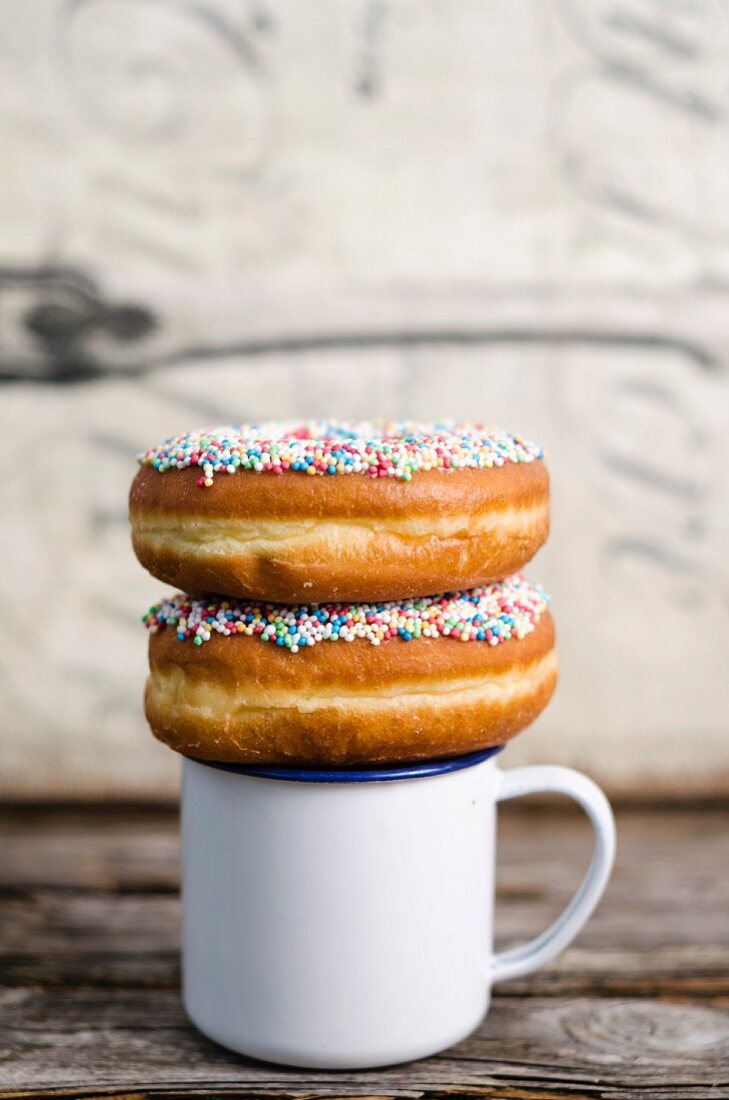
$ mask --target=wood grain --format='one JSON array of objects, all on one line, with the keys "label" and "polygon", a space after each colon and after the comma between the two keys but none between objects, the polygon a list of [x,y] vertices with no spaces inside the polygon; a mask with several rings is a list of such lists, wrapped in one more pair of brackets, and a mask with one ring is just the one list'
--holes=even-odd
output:
[{"label": "wood grain", "polygon": [[[378,1096],[439,1098],[449,1095],[535,1100],[560,1097],[682,1100],[729,1097],[729,885],[721,872],[729,853],[724,810],[625,810],[619,814],[619,857],[614,877],[601,906],[574,946],[539,974],[500,986],[487,1019],[472,1037],[442,1055],[403,1067],[349,1074],[292,1071],[237,1057],[202,1038],[185,1020],[178,994],[178,858],[176,817],[171,812],[19,811],[0,814],[0,1099],[60,1096],[129,1098]],[[578,815],[531,804],[503,810],[500,833],[497,927],[501,943],[523,939],[544,927],[571,893],[589,856],[589,832]]]}]

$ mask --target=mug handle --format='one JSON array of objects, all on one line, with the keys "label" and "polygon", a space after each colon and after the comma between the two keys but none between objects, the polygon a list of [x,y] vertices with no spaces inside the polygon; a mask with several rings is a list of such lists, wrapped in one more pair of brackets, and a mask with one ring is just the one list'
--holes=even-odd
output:
[{"label": "mug handle", "polygon": [[560,793],[572,798],[584,809],[595,831],[595,846],[588,871],[573,898],[561,914],[547,930],[527,943],[495,955],[492,964],[492,981],[499,982],[532,972],[548,962],[569,944],[590,917],[606,886],[614,860],[616,839],[614,817],[605,795],[593,781],[576,771],[566,767],[545,765],[520,767],[499,774],[499,786],[496,798],[497,802],[533,793]]}]

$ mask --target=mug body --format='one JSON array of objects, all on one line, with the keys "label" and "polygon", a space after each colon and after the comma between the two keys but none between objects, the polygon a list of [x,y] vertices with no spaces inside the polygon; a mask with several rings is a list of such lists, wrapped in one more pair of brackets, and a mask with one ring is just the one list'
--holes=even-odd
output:
[{"label": "mug body", "polygon": [[490,991],[496,796],[499,782],[492,750],[454,761],[378,773],[312,773],[230,768],[185,759],[182,797],[183,901],[183,989],[187,1014],[203,1033],[235,1051],[273,1062],[319,1068],[363,1068],[415,1059],[441,1050],[470,1034],[488,1010]]}]

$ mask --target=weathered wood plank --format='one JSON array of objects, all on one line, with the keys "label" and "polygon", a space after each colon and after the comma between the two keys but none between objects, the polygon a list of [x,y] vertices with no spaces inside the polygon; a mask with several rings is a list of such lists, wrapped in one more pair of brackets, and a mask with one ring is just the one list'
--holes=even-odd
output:
[{"label": "weathered wood plank", "polygon": [[[7,895],[0,900],[0,985],[68,985],[176,987],[178,980],[179,905],[175,895],[127,895],[42,890],[18,896]],[[603,931],[588,938],[587,932],[555,962],[535,975],[509,983],[503,990],[509,995],[596,993],[603,995],[704,993],[713,996],[729,995],[729,947],[719,939],[706,939],[709,929],[702,928],[700,914],[684,924],[680,909],[670,911],[660,920],[651,921],[645,906],[636,906],[635,919],[648,921],[650,934],[626,940],[624,923],[619,917],[618,902],[610,902],[610,909],[600,916]],[[535,900],[532,911],[519,919],[509,893],[498,900],[500,924],[511,933],[505,939],[524,938],[549,922],[551,898]],[[701,940],[695,943],[680,942],[687,932],[686,923]]]},{"label": "weathered wood plank", "polygon": [[603,1001],[595,998],[497,998],[485,1023],[472,1037],[440,1056],[396,1068],[345,1074],[281,1069],[240,1058],[208,1042],[186,1023],[177,992],[160,990],[49,990],[13,989],[0,992],[0,1025],[4,1058],[0,1097],[16,1096],[21,1089],[64,1089],[80,1091],[86,1088],[159,1092],[205,1085],[221,1090],[313,1090],[334,1096],[344,1089],[402,1095],[452,1088],[540,1088],[570,1096],[658,1095],[677,1098],[692,1095],[729,1095],[729,1049],[729,1014],[727,1010],[636,999]]},{"label": "weathered wood plank", "polygon": [[[0,815],[0,893],[5,915],[0,949],[17,946],[26,929],[49,939],[47,947],[60,948],[65,924],[86,923],[85,942],[93,949],[111,949],[126,926],[136,938],[149,926],[149,949],[177,946],[157,931],[163,923],[172,928],[179,880],[177,820],[174,813],[99,814],[89,811],[74,817],[67,814]],[[615,871],[603,901],[578,941],[583,948],[647,950],[668,945],[688,947],[726,944],[729,937],[725,912],[729,911],[729,881],[717,871],[729,861],[729,828],[725,809],[698,810],[669,808],[649,812],[629,808],[618,813],[618,853]],[[580,815],[538,804],[504,806],[500,812],[497,929],[504,939],[525,937],[540,929],[569,897],[589,859],[590,829]],[[95,906],[105,906],[104,896],[109,896],[109,914],[93,912]],[[44,947],[42,937],[31,946]]]},{"label": "weathered wood plank", "polygon": [[[440,1098],[452,1094],[542,1100],[547,1097],[688,1100],[729,1096],[729,887],[719,869],[726,864],[726,814],[721,810],[625,810],[618,814],[619,854],[614,879],[595,917],[573,947],[543,972],[500,987],[487,1021],[472,1037],[443,1055],[404,1067],[350,1074],[297,1072],[243,1060],[206,1041],[185,1021],[178,994],[178,853],[174,813],[0,813],[0,1099],[54,1095],[135,1097],[372,1096]],[[589,831],[576,814],[529,805],[506,808],[501,823],[498,916],[503,939],[522,939],[544,926],[570,893],[589,855]]]},{"label": "weathered wood plank", "polygon": [[[0,818],[0,836],[15,834],[0,854],[0,984],[18,984],[174,987],[178,981],[178,851],[175,814],[89,815],[76,818],[61,814]],[[595,993],[611,996],[653,993],[723,995],[729,993],[729,933],[725,916],[729,908],[729,884],[715,870],[727,860],[723,811],[659,811],[650,816],[630,809],[619,814],[620,849],[615,873],[603,902],[575,946],[538,974],[503,987],[508,995]],[[505,809],[502,820],[497,921],[500,942],[523,939],[542,929],[565,902],[587,859],[588,828],[572,813],[551,813],[543,806]],[[680,877],[674,872],[677,860],[683,866]]]},{"label": "weathered wood plank", "polygon": [[86,810],[78,812],[20,807],[0,813],[0,836],[10,841],[0,846],[0,888],[24,888],[49,887],[66,889],[85,888],[115,891],[176,890],[179,884],[177,818],[175,811],[139,810]]}]

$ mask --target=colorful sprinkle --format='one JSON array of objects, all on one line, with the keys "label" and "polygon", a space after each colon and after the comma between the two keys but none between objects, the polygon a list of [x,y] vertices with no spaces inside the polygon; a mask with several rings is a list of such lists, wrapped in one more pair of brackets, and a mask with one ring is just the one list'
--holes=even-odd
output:
[{"label": "colorful sprinkle", "polygon": [[183,595],[177,595],[152,607],[142,620],[152,634],[169,627],[181,642],[190,639],[198,646],[209,640],[213,632],[226,636],[243,634],[284,647],[292,653],[325,641],[351,641],[362,637],[374,645],[396,638],[406,641],[447,635],[461,641],[482,641],[494,647],[513,638],[522,639],[532,632],[550,601],[540,586],[529,583],[522,575],[516,575],[501,582],[460,592],[425,598],[370,604],[361,603],[285,606],[274,604],[250,604],[232,599],[199,600]]},{"label": "colorful sprinkle", "polygon": [[197,483],[200,488],[212,485],[215,474],[248,471],[277,474],[289,471],[312,475],[364,474],[374,478],[391,477],[408,482],[416,472],[436,469],[489,468],[541,459],[544,453],[539,446],[518,436],[487,429],[484,425],[446,421],[427,424],[405,421],[352,423],[332,421],[273,422],[214,428],[171,437],[138,456],[138,461],[161,472],[197,466],[202,471]]}]

